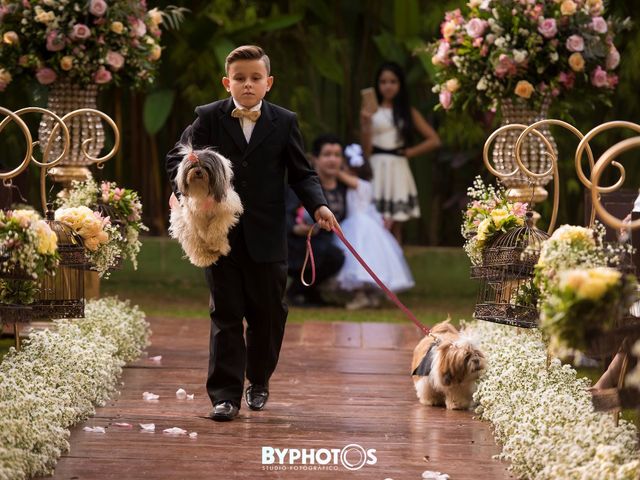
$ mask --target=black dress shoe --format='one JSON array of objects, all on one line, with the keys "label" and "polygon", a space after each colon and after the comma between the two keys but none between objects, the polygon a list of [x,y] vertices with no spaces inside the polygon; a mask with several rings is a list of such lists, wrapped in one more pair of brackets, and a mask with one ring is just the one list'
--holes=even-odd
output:
[{"label": "black dress shoe", "polygon": [[247,389],[245,393],[245,400],[248,407],[252,410],[258,411],[263,409],[268,400],[269,394],[268,386],[261,385],[255,384],[251,384]]},{"label": "black dress shoe", "polygon": [[234,419],[238,415],[239,411],[239,407],[230,401],[220,401],[215,404],[210,416],[214,421],[229,421]]}]

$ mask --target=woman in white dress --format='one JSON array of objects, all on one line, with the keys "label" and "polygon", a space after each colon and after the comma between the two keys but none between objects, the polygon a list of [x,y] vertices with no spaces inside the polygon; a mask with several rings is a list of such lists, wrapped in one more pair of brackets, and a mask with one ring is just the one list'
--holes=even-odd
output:
[{"label": "woman in white dress", "polygon": [[[340,225],[346,238],[385,285],[393,292],[406,290],[414,286],[414,281],[400,246],[391,233],[384,227],[383,220],[373,204],[373,186],[368,180],[371,176],[371,169],[365,160],[361,146],[353,143],[344,149],[348,168],[340,171],[337,180],[348,187],[346,198],[347,209],[345,218]],[[345,260],[337,278],[340,288],[355,293],[352,299],[346,306],[347,310],[378,306],[383,293],[371,277],[340,240],[336,240],[345,253]]]},{"label": "woman in white dress", "polygon": [[[404,72],[398,64],[389,62],[382,65],[376,74],[375,89],[379,106],[375,112],[363,108],[361,112],[361,139],[365,155],[370,160],[373,171],[373,194],[376,206],[384,218],[385,226],[391,230],[398,242],[402,242],[401,231],[402,223],[410,219],[420,217],[417,188],[407,160],[438,148],[442,144],[436,132],[416,109],[410,106]],[[415,132],[419,133],[425,139],[412,146]]]}]

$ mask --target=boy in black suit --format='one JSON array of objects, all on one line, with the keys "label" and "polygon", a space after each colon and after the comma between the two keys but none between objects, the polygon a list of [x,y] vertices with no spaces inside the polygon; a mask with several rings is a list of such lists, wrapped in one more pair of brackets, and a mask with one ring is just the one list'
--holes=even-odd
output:
[{"label": "boy in black suit", "polygon": [[[231,253],[205,269],[206,279],[211,292],[210,312],[211,322],[209,371],[206,387],[214,407],[211,417],[218,421],[231,420],[237,416],[243,391],[245,371],[250,384],[245,393],[245,402],[252,410],[261,410],[269,397],[268,382],[277,365],[287,314],[287,305],[283,302],[287,275],[287,252],[285,206],[286,180],[321,228],[328,230],[339,225],[328,207],[317,176],[305,157],[301,136],[294,113],[262,100],[273,84],[268,56],[258,46],[241,46],[231,52],[226,59],[226,75],[221,81],[230,94],[230,98],[196,108],[197,119],[184,132],[180,142],[185,143],[190,137],[194,148],[213,147],[233,162],[234,186],[242,201],[244,212],[239,223],[229,234]],[[175,181],[178,166],[181,160],[177,146],[166,155],[166,166],[175,196],[179,194]],[[247,320],[246,345],[243,335],[243,317]],[[172,205],[177,201],[172,194]]]}]

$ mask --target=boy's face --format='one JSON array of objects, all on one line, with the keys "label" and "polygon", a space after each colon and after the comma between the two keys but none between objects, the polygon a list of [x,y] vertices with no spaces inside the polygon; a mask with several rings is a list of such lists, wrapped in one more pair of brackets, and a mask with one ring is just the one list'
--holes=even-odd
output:
[{"label": "boy's face", "polygon": [[273,83],[273,77],[268,75],[265,63],[261,60],[238,60],[229,65],[228,76],[223,78],[222,82],[225,88],[242,107],[249,109],[253,107],[259,103],[270,89]]}]

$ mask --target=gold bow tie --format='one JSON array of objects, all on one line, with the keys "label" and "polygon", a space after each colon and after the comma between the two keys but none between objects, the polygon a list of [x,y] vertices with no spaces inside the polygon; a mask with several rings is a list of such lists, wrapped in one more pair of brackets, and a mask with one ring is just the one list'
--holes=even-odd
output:
[{"label": "gold bow tie", "polygon": [[232,117],[237,118],[246,118],[254,122],[259,118],[261,114],[260,110],[252,111],[245,109],[236,108],[231,112]]}]

